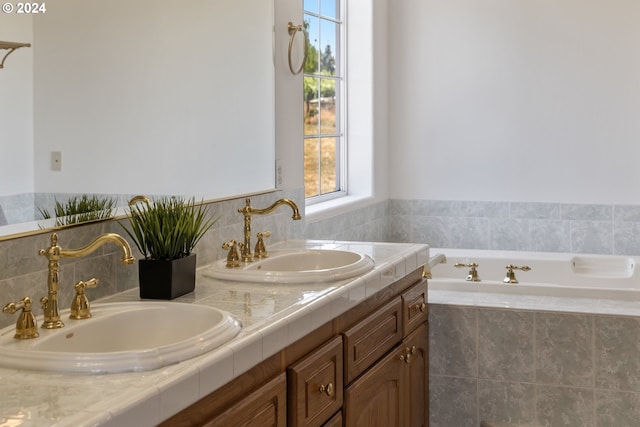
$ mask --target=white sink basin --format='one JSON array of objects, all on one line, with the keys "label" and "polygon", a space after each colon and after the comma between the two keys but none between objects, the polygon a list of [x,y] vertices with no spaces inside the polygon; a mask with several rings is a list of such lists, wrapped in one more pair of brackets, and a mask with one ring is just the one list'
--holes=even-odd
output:
[{"label": "white sink basin", "polygon": [[173,302],[137,302],[133,303],[112,303],[92,306],[92,318],[81,320],[68,320],[68,311],[61,313],[65,328],[51,330],[39,329],[40,337],[26,340],[14,340],[15,325],[0,330],[0,367],[58,372],[107,373],[155,369],[203,354],[234,338],[240,331],[242,324],[227,312],[206,306]]},{"label": "white sink basin", "polygon": [[296,283],[323,282],[331,282],[354,277],[370,271],[374,266],[373,260],[366,255],[349,251],[318,249],[307,249],[305,250],[275,250],[270,253],[268,258],[262,259],[249,263],[244,263],[241,267],[233,268],[226,267],[226,260],[220,260],[203,270],[204,275],[215,278],[238,281],[261,282]]}]

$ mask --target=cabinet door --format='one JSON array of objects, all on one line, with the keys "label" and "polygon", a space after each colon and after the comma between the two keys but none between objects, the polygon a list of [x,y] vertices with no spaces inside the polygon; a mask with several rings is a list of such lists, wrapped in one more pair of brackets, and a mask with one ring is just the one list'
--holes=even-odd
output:
[{"label": "cabinet door", "polygon": [[286,427],[287,422],[286,417],[286,375],[284,372],[275,378],[206,424],[205,427],[226,427],[230,426],[239,427]]},{"label": "cabinet door", "polygon": [[342,337],[338,336],[331,341],[317,349],[300,361],[288,368],[288,414],[290,427],[319,427],[342,407],[343,399],[343,378]]},{"label": "cabinet door", "polygon": [[428,327],[425,322],[408,337],[403,341],[405,366],[405,385],[404,389],[406,392],[403,399],[408,408],[405,413],[408,419],[403,424],[408,427],[428,427]]},{"label": "cabinet door", "polygon": [[402,422],[403,413],[402,391],[404,368],[405,363],[400,358],[404,349],[399,346],[373,366],[345,390],[345,404],[343,410],[345,421],[345,427],[405,427]]}]

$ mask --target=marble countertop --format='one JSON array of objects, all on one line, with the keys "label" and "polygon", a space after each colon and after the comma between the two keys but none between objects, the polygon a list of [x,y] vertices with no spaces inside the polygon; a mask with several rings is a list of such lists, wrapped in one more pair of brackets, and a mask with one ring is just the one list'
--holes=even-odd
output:
[{"label": "marble countertop", "polygon": [[[272,245],[272,249],[321,248],[348,250],[369,255],[374,260],[375,268],[361,277],[330,283],[284,284],[233,282],[208,278],[199,271],[195,291],[173,301],[213,306],[231,313],[243,322],[243,328],[238,336],[226,344],[208,353],[186,361],[151,371],[99,375],[63,374],[0,368],[0,425],[13,427],[90,426],[120,427],[125,426],[153,426],[197,401],[259,363],[427,262],[429,257],[428,246],[419,244],[323,241],[299,240]],[[101,303],[139,301],[137,288],[93,302],[94,306]]]}]

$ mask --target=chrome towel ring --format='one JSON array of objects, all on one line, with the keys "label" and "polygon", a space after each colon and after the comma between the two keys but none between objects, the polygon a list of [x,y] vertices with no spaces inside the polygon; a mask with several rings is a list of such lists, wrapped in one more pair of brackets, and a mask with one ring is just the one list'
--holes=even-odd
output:
[{"label": "chrome towel ring", "polygon": [[[296,75],[302,72],[306,63],[307,58],[308,54],[308,37],[307,33],[304,29],[303,25],[294,25],[290,20],[288,23],[288,32],[290,36],[289,46],[288,51],[288,63],[290,70],[292,74]],[[292,64],[292,56],[291,58],[293,43],[297,32],[301,32],[304,37],[304,53],[302,63],[296,72]]]}]

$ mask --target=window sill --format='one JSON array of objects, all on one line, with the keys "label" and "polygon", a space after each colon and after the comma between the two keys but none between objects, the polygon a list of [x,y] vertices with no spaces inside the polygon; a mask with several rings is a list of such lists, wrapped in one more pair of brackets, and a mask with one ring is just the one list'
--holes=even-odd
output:
[{"label": "window sill", "polygon": [[307,222],[312,222],[328,218],[340,214],[347,213],[359,208],[364,207],[372,201],[374,197],[368,196],[346,196],[334,199],[323,202],[313,204],[305,207],[305,218]]}]

